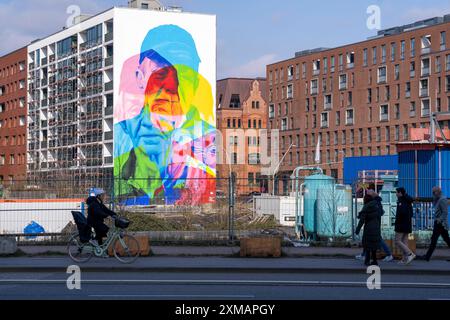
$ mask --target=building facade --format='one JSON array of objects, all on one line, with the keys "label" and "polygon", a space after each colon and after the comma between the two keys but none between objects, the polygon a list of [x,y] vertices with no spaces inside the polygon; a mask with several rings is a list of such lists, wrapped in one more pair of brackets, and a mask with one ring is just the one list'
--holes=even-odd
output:
[{"label": "building facade", "polygon": [[[217,81],[217,128],[222,138],[222,150],[218,150],[219,156],[217,170],[219,181],[223,178],[226,182],[232,172],[236,179],[236,191],[239,196],[256,192],[267,192],[267,181],[261,176],[261,129],[267,129],[267,115],[268,109],[266,99],[266,79],[258,79],[229,78]],[[226,192],[226,185],[220,187]]]},{"label": "building facade", "polygon": [[14,182],[25,179],[26,175],[26,144],[27,90],[27,50],[26,47],[8,54],[0,58],[0,183],[7,182]]},{"label": "building facade", "polygon": [[[269,104],[269,129],[280,129],[280,154],[285,153],[291,144],[295,144],[281,165],[279,179],[283,180],[280,186],[284,194],[288,192],[288,178],[295,167],[302,165],[316,165],[316,149],[320,140],[320,157],[319,166],[328,174],[342,180],[343,157],[397,154],[395,143],[408,140],[410,128],[429,128],[431,112],[449,111],[450,99],[450,15],[417,22],[410,25],[380,31],[376,37],[357,43],[331,49],[321,48],[296,53],[294,58],[267,66],[267,85]],[[449,116],[442,116],[439,121],[448,126]]]},{"label": "building facade", "polygon": [[77,24],[28,45],[29,102],[28,119],[28,176],[36,181],[73,179],[89,186],[106,184],[115,188],[115,196],[131,197],[133,204],[147,204],[155,199],[171,204],[194,199],[198,202],[207,202],[214,199],[215,185],[212,181],[215,176],[214,136],[215,130],[215,81],[216,77],[215,16],[186,13],[175,10],[146,6],[156,1],[130,1],[131,8],[114,8],[93,16],[76,19]]}]

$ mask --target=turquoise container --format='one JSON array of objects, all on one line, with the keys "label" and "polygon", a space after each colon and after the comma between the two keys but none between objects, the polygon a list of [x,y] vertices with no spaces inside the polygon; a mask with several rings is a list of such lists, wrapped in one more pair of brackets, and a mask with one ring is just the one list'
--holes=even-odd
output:
[{"label": "turquoise container", "polygon": [[352,190],[350,186],[340,185],[336,185],[329,188],[322,188],[318,189],[317,206],[317,235],[320,237],[350,237],[352,234]]},{"label": "turquoise container", "polygon": [[317,218],[318,198],[319,190],[322,190],[319,192],[331,193],[333,190],[335,182],[333,178],[322,174],[315,174],[305,178],[304,183],[304,225],[306,232],[311,234],[316,234],[318,229],[317,226]]}]

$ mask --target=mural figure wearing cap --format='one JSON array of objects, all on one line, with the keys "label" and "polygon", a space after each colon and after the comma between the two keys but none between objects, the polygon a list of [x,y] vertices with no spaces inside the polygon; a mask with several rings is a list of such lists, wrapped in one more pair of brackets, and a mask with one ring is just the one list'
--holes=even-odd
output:
[{"label": "mural figure wearing cap", "polygon": [[[215,159],[211,161],[211,147],[215,138],[215,121],[211,85],[198,73],[200,60],[193,38],[186,30],[174,25],[163,25],[150,30],[142,43],[141,52],[138,56],[130,58],[123,66],[120,88],[121,98],[115,108],[115,135],[116,147],[114,153],[115,161],[116,194],[125,195],[134,195],[142,203],[149,203],[157,196],[165,199],[168,204],[179,203],[183,197],[183,190],[195,188],[194,192],[200,194],[199,202],[205,202],[205,195],[215,191],[213,186],[206,183],[193,185],[188,180],[193,177],[208,178],[215,178]],[[208,155],[204,151],[205,147],[210,151]]]}]

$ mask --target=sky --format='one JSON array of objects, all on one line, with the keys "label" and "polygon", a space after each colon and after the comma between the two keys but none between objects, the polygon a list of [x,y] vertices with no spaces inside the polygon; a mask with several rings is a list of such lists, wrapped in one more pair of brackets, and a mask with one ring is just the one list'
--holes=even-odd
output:
[{"label": "sky", "polygon": [[[182,6],[184,11],[213,14],[217,15],[217,27],[218,79],[229,77],[265,77],[266,64],[290,58],[298,51],[320,47],[334,47],[364,40],[368,37],[376,35],[377,30],[369,30],[366,23],[369,16],[366,9],[373,4],[380,7],[381,29],[388,28],[432,17],[450,14],[450,0],[314,0],[196,0],[159,0],[166,6]],[[0,56],[28,44],[33,40],[47,36],[62,28],[69,16],[66,9],[72,5],[78,5],[83,13],[94,14],[114,6],[126,5],[127,0],[0,0]]]}]

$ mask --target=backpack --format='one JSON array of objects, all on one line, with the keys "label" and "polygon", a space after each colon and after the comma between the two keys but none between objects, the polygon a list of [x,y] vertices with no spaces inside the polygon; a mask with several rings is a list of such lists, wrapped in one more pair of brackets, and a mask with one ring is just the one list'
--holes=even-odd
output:
[{"label": "backpack", "polygon": [[91,238],[92,230],[91,232],[91,228],[87,223],[87,219],[81,212],[73,211],[71,212],[78,230],[79,236],[81,242],[84,243],[88,242]]}]

